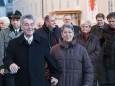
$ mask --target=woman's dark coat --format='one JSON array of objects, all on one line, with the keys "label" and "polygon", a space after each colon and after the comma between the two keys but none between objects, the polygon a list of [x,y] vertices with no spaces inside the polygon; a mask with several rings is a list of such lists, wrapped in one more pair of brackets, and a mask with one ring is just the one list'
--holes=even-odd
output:
[{"label": "woman's dark coat", "polygon": [[59,74],[60,74],[59,70],[59,66],[54,58],[54,57],[51,56],[49,52],[48,47],[46,43],[47,43],[45,39],[44,41],[44,38],[39,37],[34,34],[34,38],[30,46],[25,39],[23,33],[21,36],[17,38],[10,41],[7,49],[7,53],[5,58],[4,59],[4,63],[7,68],[9,68],[9,67],[12,63],[16,63],[20,68],[18,72],[15,75],[15,79],[16,85],[14,86],[49,86],[49,84],[47,80],[46,81],[45,72],[45,68],[46,60],[48,64],[51,71],[51,76],[56,77],[54,78],[58,78]]},{"label": "woman's dark coat", "polygon": [[95,65],[96,67],[100,54],[100,49],[101,51],[99,39],[97,38],[98,37],[90,33],[87,40],[88,41],[84,41],[83,33],[81,33],[77,35],[77,42],[81,44],[81,45],[85,47],[88,53],[92,63],[94,67],[94,71],[95,69]]},{"label": "woman's dark coat", "polygon": [[60,76],[59,82],[58,86],[81,86],[85,85],[92,86],[93,74],[93,69],[92,65],[90,61],[90,59],[87,52],[85,48],[77,43],[76,44],[76,40],[74,40],[68,45],[66,45],[61,39],[59,43],[60,44],[55,45],[51,50],[52,55],[55,56],[61,66],[63,72]]}]

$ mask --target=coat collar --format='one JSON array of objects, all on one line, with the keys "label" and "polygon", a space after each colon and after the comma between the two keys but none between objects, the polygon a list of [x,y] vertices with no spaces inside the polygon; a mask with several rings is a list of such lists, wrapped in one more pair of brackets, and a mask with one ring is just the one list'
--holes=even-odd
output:
[{"label": "coat collar", "polygon": [[17,35],[16,36],[14,31],[10,32],[12,31],[9,32],[9,37],[13,39],[20,36],[22,34],[22,30],[20,33],[19,31]]},{"label": "coat collar", "polygon": [[[34,33],[33,36],[33,41],[38,42],[36,43],[40,43],[41,37]],[[22,34],[19,38],[19,44],[20,44],[26,41],[26,39],[24,37],[24,33],[22,33]]]},{"label": "coat collar", "polygon": [[67,44],[63,41],[63,39],[62,37],[59,41],[60,46],[66,49],[69,48],[70,48],[76,45],[77,42],[75,38],[73,38],[73,40]]},{"label": "coat collar", "polygon": [[97,30],[101,30],[107,27],[107,24],[105,22],[104,25],[101,29],[98,24],[96,24]]},{"label": "coat collar", "polygon": [[[10,23],[9,27],[11,32],[13,31],[14,33],[15,31],[12,25]],[[19,32],[21,32],[22,31],[20,27]]]}]

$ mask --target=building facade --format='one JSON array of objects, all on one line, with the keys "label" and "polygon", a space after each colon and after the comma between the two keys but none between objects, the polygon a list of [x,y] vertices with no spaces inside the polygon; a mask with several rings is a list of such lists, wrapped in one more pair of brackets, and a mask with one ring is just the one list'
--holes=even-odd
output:
[{"label": "building facade", "polygon": [[90,20],[93,24],[94,23],[96,22],[95,17],[96,14],[99,13],[104,13],[105,15],[105,16],[109,13],[113,11],[115,11],[115,0],[13,0],[13,9],[14,11],[17,10],[21,11],[23,15],[26,14],[31,14],[33,15],[35,19],[43,18],[45,15],[50,13],[56,15],[57,23],[60,25],[62,25],[62,19],[64,14],[71,14],[73,19],[73,23],[76,24],[80,24],[80,21],[86,19]]},{"label": "building facade", "polygon": [[4,0],[6,9],[6,14],[9,18],[13,12],[13,2],[12,4],[13,0]]},{"label": "building facade", "polygon": [[6,16],[6,10],[4,0],[0,0],[0,17],[5,16]]}]

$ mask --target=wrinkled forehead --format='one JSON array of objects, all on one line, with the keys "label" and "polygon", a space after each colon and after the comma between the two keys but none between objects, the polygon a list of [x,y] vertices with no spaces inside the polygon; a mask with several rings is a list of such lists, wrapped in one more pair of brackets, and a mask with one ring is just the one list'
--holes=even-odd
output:
[{"label": "wrinkled forehead", "polygon": [[67,15],[68,16],[64,16],[65,21],[67,19],[71,19],[71,16]]}]

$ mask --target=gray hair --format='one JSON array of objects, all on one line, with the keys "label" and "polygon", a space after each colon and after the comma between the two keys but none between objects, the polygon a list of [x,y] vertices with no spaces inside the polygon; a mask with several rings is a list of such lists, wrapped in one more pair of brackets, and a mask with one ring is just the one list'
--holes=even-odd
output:
[{"label": "gray hair", "polygon": [[70,28],[74,33],[74,28],[72,24],[68,23],[64,24],[63,24],[61,28],[61,31],[62,33],[65,27]]},{"label": "gray hair", "polygon": [[8,17],[1,17],[0,19],[5,25],[9,26],[10,25],[10,21]]},{"label": "gray hair", "polygon": [[31,14],[27,14],[27,15],[22,16],[20,20],[21,26],[24,22],[24,19],[29,19],[33,20],[34,24],[35,22],[35,21],[32,15]]},{"label": "gray hair", "polygon": [[90,27],[91,27],[91,22],[88,20],[83,20],[80,25],[80,26],[87,25]]}]

